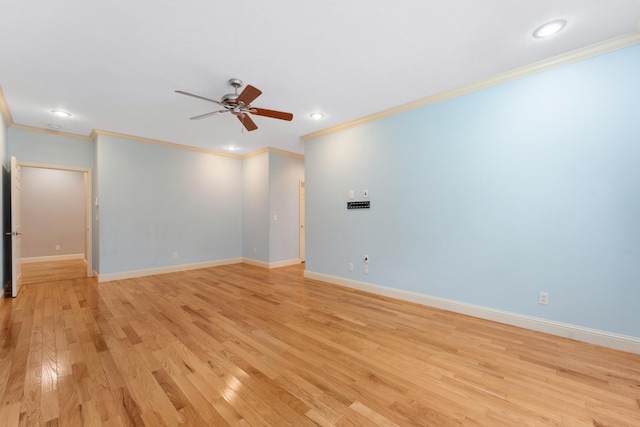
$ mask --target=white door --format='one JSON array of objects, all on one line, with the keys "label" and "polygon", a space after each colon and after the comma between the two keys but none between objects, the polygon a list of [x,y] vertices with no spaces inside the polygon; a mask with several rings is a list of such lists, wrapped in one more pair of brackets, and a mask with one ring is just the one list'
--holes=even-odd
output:
[{"label": "white door", "polygon": [[300,191],[299,220],[300,224],[299,251],[299,257],[301,262],[305,262],[305,188],[304,181],[300,179],[299,187]]},{"label": "white door", "polygon": [[21,242],[22,238],[21,217],[21,185],[20,170],[15,157],[11,157],[11,171],[10,173],[11,187],[10,197],[11,201],[11,231],[12,247],[11,251],[12,265],[11,271],[12,271],[11,283],[12,289],[12,297],[16,297],[19,291],[22,279],[21,274]]}]

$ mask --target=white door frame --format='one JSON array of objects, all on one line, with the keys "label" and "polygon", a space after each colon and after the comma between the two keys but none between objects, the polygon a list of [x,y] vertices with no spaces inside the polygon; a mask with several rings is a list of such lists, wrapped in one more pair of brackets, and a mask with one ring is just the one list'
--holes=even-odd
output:
[{"label": "white door frame", "polygon": [[22,280],[21,275],[21,266],[22,262],[21,258],[21,243],[22,239],[21,216],[21,167],[13,155],[10,159],[10,197],[11,205],[10,209],[11,221],[11,230],[9,234],[11,235],[11,296],[16,298],[20,290]]},{"label": "white door frame", "polygon": [[305,218],[306,214],[305,209],[305,182],[302,178],[299,182],[299,222],[300,226],[299,233],[299,257],[301,262],[305,262],[306,258],[306,222]]},{"label": "white door frame", "polygon": [[18,162],[18,166],[46,169],[80,172],[84,173],[85,179],[84,191],[85,205],[85,227],[86,231],[85,244],[85,255],[87,263],[87,277],[94,277],[93,262],[93,230],[92,207],[92,190],[93,186],[92,173],[92,169],[70,167],[55,165],[30,163],[28,162]]}]

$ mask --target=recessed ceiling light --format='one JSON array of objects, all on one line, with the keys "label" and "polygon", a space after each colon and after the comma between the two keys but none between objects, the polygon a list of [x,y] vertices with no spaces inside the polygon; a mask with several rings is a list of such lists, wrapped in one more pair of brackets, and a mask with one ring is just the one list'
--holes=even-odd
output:
[{"label": "recessed ceiling light", "polygon": [[548,37],[557,33],[563,29],[567,23],[567,21],[561,19],[559,20],[551,21],[541,26],[533,32],[534,37],[539,38],[543,38]]},{"label": "recessed ceiling light", "polygon": [[232,145],[225,145],[227,146],[223,147],[229,151],[236,151],[240,149],[238,146]]},{"label": "recessed ceiling light", "polygon": [[70,117],[71,115],[71,113],[61,110],[52,110],[51,112],[55,115],[59,117]]},{"label": "recessed ceiling light", "polygon": [[324,116],[324,114],[319,112],[315,112],[315,113],[310,114],[310,117],[316,120],[322,119]]},{"label": "recessed ceiling light", "polygon": [[60,129],[60,126],[55,124],[49,124],[48,127],[52,129],[56,129],[54,130]]}]

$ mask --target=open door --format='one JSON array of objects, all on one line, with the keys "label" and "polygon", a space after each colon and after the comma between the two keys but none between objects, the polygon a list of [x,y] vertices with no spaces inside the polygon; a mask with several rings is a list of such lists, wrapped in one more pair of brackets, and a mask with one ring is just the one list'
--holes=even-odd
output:
[{"label": "open door", "polygon": [[21,257],[22,230],[21,223],[21,187],[20,170],[15,157],[11,157],[11,168],[10,173],[11,189],[10,193],[11,207],[11,280],[12,297],[16,297],[19,293],[22,278]]}]

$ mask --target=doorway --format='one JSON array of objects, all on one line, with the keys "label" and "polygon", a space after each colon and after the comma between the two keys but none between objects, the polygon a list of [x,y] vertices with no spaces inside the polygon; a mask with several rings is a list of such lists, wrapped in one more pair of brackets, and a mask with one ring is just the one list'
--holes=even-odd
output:
[{"label": "doorway", "polygon": [[22,259],[23,274],[22,283],[29,284],[68,279],[93,277],[92,252],[92,206],[91,201],[92,179],[91,170],[21,162],[22,176],[22,220],[24,232]]}]

